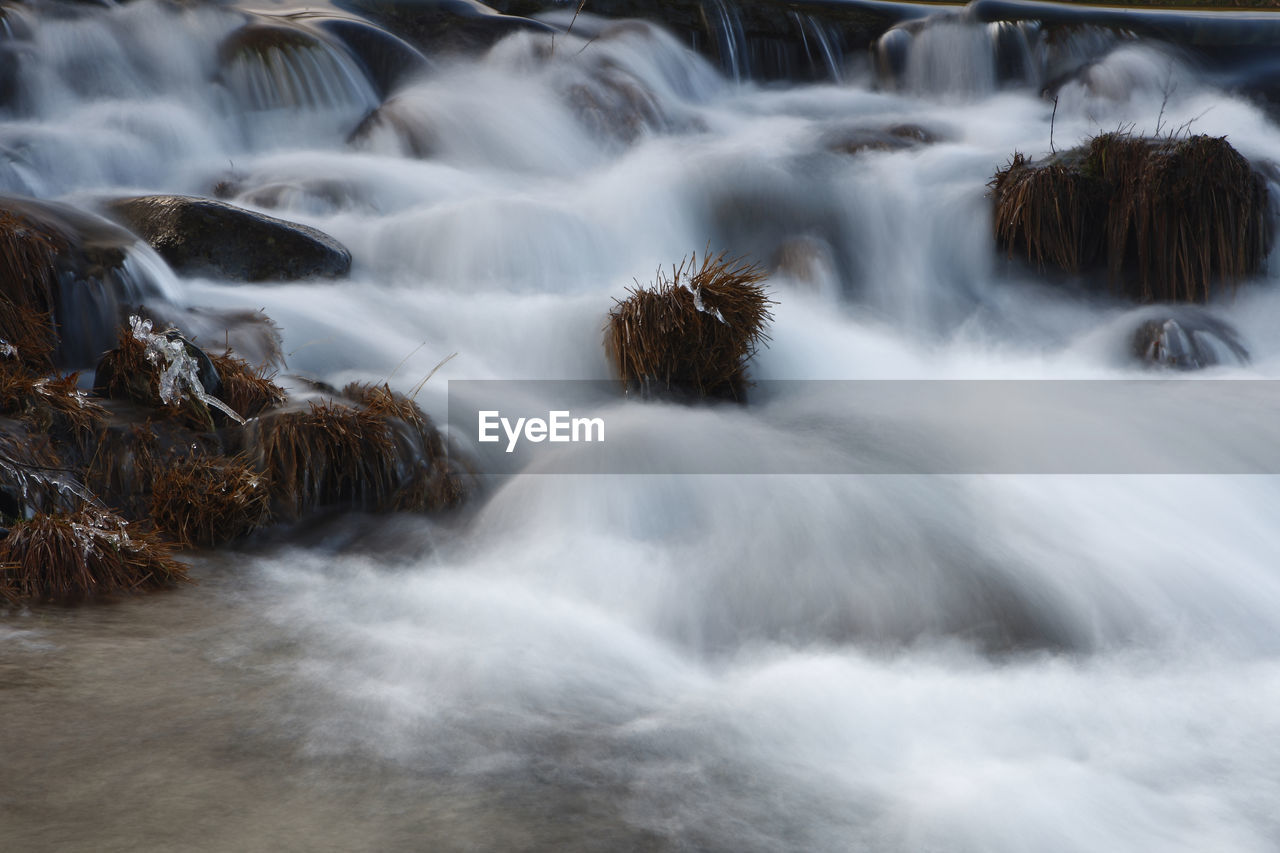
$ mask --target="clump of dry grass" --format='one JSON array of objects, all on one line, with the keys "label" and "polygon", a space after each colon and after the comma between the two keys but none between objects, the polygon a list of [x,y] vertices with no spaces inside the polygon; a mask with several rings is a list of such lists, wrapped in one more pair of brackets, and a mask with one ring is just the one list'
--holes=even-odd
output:
[{"label": "clump of dry grass", "polygon": [[1072,273],[1107,268],[1112,286],[1137,301],[1207,301],[1214,284],[1225,281],[1231,284],[1259,270],[1270,248],[1265,180],[1224,139],[1200,135],[1178,138],[1143,138],[1124,133],[1106,133],[1093,138],[1088,145],[1056,154],[1037,165],[1018,154],[992,178],[996,240],[1011,254],[1021,252],[1040,267],[1051,265]]},{"label": "clump of dry grass", "polygon": [[270,484],[273,512],[278,518],[295,519],[313,511],[339,507],[374,512],[401,511],[438,511],[458,506],[466,497],[465,477],[451,463],[444,439],[429,417],[411,400],[383,385],[352,383],[342,393],[353,405],[337,402],[309,403],[305,409],[268,412],[247,426],[247,443],[256,469],[265,473]]},{"label": "clump of dry grass", "polygon": [[41,370],[50,368],[52,355],[57,346],[57,334],[52,321],[57,283],[57,264],[59,255],[67,249],[67,243],[61,234],[15,211],[0,209],[0,278],[4,291],[0,296],[0,341],[14,348],[18,357],[34,369]]},{"label": "clump of dry grass", "polygon": [[465,479],[452,465],[444,438],[429,417],[409,398],[392,390],[386,385],[352,383],[343,388],[343,395],[356,402],[372,415],[387,419],[396,451],[395,486],[384,505],[386,509],[402,511],[436,511],[458,507],[466,497]]},{"label": "clump of dry grass", "polygon": [[364,409],[335,403],[312,403],[304,410],[272,412],[249,425],[257,440],[250,443],[256,453],[255,468],[267,473],[275,515],[293,520],[314,510],[335,506],[379,510],[392,492],[397,461],[393,434],[386,418]]},{"label": "clump of dry grass", "polygon": [[761,268],[742,259],[726,259],[724,252],[714,257],[707,253],[699,265],[696,254],[672,269],[670,277],[659,269],[653,287],[630,289],[628,298],[617,302],[609,314],[605,332],[605,347],[618,375],[628,390],[636,389],[645,394],[664,392],[743,400],[746,386],[746,363],[768,339],[765,329],[772,319],[771,304],[762,284],[767,275]]},{"label": "clump of dry grass", "polygon": [[168,467],[153,480],[150,515],[157,528],[182,546],[212,547],[236,540],[266,524],[269,517],[269,491],[264,477],[249,467],[243,458],[211,457],[194,457]]},{"label": "clump of dry grass", "polygon": [[109,424],[102,432],[94,454],[87,465],[86,484],[111,507],[132,521],[141,521],[150,517],[152,484],[167,468],[194,459],[220,456],[224,448],[216,434],[193,431],[168,418],[139,422],[118,421]]},{"label": "clump of dry grass", "polygon": [[267,410],[280,407],[286,400],[286,392],[245,360],[235,356],[230,349],[221,355],[209,355],[222,380],[222,399],[245,419],[255,417]]},{"label": "clump of dry grass", "polygon": [[0,544],[0,587],[5,587],[7,598],[71,602],[102,595],[160,587],[186,579],[186,568],[172,557],[168,547],[152,536],[138,531],[129,531],[124,520],[108,512],[89,506],[68,514],[40,514],[14,524]]},{"label": "clump of dry grass", "polygon": [[66,445],[81,457],[89,453],[106,418],[107,412],[77,387],[78,374],[40,376],[26,365],[13,359],[0,356],[0,413],[21,420],[60,443]]}]

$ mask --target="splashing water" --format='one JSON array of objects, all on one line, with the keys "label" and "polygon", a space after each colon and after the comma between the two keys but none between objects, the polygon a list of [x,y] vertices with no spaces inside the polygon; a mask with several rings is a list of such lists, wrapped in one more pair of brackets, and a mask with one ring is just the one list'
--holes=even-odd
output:
[{"label": "splashing water", "polygon": [[[473,849],[1271,851],[1280,841],[1274,704],[1280,699],[1280,483],[1272,476],[800,476],[834,453],[858,456],[897,440],[913,460],[932,450],[800,391],[740,409],[621,405],[611,411],[609,453],[632,463],[772,465],[770,476],[528,475],[499,483],[462,519],[356,518],[296,532],[297,542],[197,561],[201,587],[114,608],[0,616],[0,703],[6,838],[20,850]],[[1051,45],[1034,25],[999,26],[952,16],[886,34],[875,68],[840,61],[840,83],[755,85],[735,58],[735,4],[706,6],[730,61],[719,70],[656,25],[583,20],[581,36],[521,32],[399,84],[379,105],[361,66],[333,40],[250,68],[221,68],[218,47],[247,21],[235,8],[138,3],[24,17],[31,32],[0,127],[0,180],[7,190],[80,200],[142,192],[207,193],[224,181],[235,202],[325,230],[353,251],[351,280],[272,285],[162,276],[171,302],[222,309],[263,308],[283,328],[290,368],[334,383],[387,380],[407,391],[447,352],[461,354],[421,391],[424,408],[444,423],[445,379],[594,379],[609,376],[600,338],[605,313],[629,285],[707,245],[772,268],[773,342],[751,365],[755,379],[1112,379],[1150,376],[1131,356],[1133,330],[1159,312],[1053,284],[994,250],[986,181],[1016,150],[1037,157],[1123,123],[1223,135],[1256,164],[1280,162],[1280,133],[1259,104],[1220,88],[1180,51],[1127,34],[1078,32]],[[1207,307],[1250,351],[1205,373],[1212,380],[1280,378],[1280,295],[1271,269]],[[1215,411],[1188,411],[1151,450],[1177,459],[1209,452],[1179,428],[1214,421]],[[817,26],[798,21],[812,52],[837,68]],[[1148,424],[1119,418],[1106,426],[1125,435]]]}]

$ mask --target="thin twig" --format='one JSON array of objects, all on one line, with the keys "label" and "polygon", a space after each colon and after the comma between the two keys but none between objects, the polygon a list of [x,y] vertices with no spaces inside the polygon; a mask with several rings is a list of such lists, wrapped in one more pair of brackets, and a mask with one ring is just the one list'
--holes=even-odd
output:
[{"label": "thin twig", "polygon": [[1050,147],[1052,153],[1056,154],[1056,149],[1054,143],[1054,132],[1056,120],[1056,112],[1058,107],[1059,97],[1055,95],[1053,103],[1053,109],[1051,117]]}]

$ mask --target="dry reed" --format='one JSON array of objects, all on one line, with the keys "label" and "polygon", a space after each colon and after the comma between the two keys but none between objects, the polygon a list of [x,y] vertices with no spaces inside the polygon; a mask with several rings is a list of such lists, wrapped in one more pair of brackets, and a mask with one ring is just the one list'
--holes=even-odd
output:
[{"label": "dry reed", "polygon": [[86,507],[69,514],[37,514],[32,519],[16,522],[0,544],[0,576],[8,598],[72,602],[95,596],[159,587],[186,579],[186,568],[172,557],[169,548],[150,534],[128,530],[124,520],[110,513]]},{"label": "dry reed", "polygon": [[1088,145],[1056,154],[1037,165],[1018,154],[992,178],[996,241],[1010,253],[1021,252],[1039,267],[1054,266],[1073,274],[1106,268],[1111,286],[1136,301],[1206,301],[1219,281],[1233,285],[1260,269],[1271,245],[1265,180],[1224,139],[1199,135],[1180,138],[1143,138],[1124,133],[1108,133],[1093,138]]},{"label": "dry reed", "polygon": [[746,363],[768,339],[765,328],[772,319],[771,302],[762,286],[767,274],[759,267],[740,258],[726,259],[724,252],[714,257],[706,252],[700,265],[696,255],[673,268],[669,278],[660,268],[652,288],[636,287],[610,311],[605,331],[606,350],[624,387],[646,393],[671,393],[742,400],[746,387]]}]

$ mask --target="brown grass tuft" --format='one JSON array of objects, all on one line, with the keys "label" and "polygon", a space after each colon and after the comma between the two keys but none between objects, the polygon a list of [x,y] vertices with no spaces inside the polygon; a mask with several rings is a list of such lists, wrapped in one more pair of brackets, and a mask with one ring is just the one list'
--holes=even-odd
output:
[{"label": "brown grass tuft", "polygon": [[334,506],[373,510],[380,509],[392,490],[395,478],[396,458],[394,438],[387,419],[365,409],[332,403],[309,403],[307,410],[273,413],[249,425],[256,433],[256,468],[266,472],[270,484],[274,510],[279,517],[295,519],[313,510]]},{"label": "brown grass tuft", "polygon": [[286,400],[286,392],[246,361],[236,356],[228,349],[223,355],[209,355],[222,380],[222,400],[246,419],[258,416],[264,411],[282,406]]},{"label": "brown grass tuft", "polygon": [[86,472],[86,484],[111,507],[131,521],[141,521],[150,517],[152,483],[167,469],[193,459],[219,456],[223,449],[217,435],[189,430],[179,423],[168,419],[159,419],[139,423],[119,422],[109,424],[102,434]]},{"label": "brown grass tuft", "polygon": [[36,431],[29,423],[0,419],[0,516],[10,521],[21,519],[33,512],[51,512],[61,509],[70,509],[89,498],[88,492],[80,482],[75,471],[66,466],[47,434]]},{"label": "brown grass tuft", "polygon": [[1234,283],[1260,269],[1270,248],[1266,183],[1224,139],[1200,135],[1181,138],[1141,138],[1121,132],[1096,136],[1088,145],[1056,154],[1037,165],[1018,154],[992,178],[997,243],[1010,253],[1021,252],[1040,267],[1051,265],[1072,273],[1107,268],[1112,287],[1139,301],[1205,301],[1218,282]]},{"label": "brown grass tuft", "polygon": [[629,298],[617,302],[609,314],[605,334],[606,349],[620,379],[628,389],[637,388],[643,393],[669,392],[742,400],[746,387],[745,364],[768,339],[765,328],[772,319],[769,300],[761,283],[767,276],[762,269],[739,258],[726,260],[724,252],[714,258],[707,252],[699,266],[696,254],[673,269],[669,278],[659,269],[653,287],[629,289]]},{"label": "brown grass tuft", "polygon": [[429,417],[409,398],[392,390],[386,385],[352,383],[343,388],[343,395],[359,404],[370,414],[386,419],[391,430],[396,452],[395,486],[383,508],[400,511],[434,511],[456,508],[466,499],[465,478],[452,465],[444,438]]},{"label": "brown grass tuft", "polygon": [[168,547],[148,534],[128,531],[126,521],[110,513],[87,507],[70,514],[39,515],[15,524],[0,544],[0,573],[9,598],[72,602],[95,596],[159,587],[186,579],[186,567],[172,558]]},{"label": "brown grass tuft", "polygon": [[158,528],[182,546],[212,547],[239,539],[265,524],[269,517],[269,495],[265,477],[249,468],[243,458],[197,457],[174,464],[156,477],[152,485],[151,518]]}]

